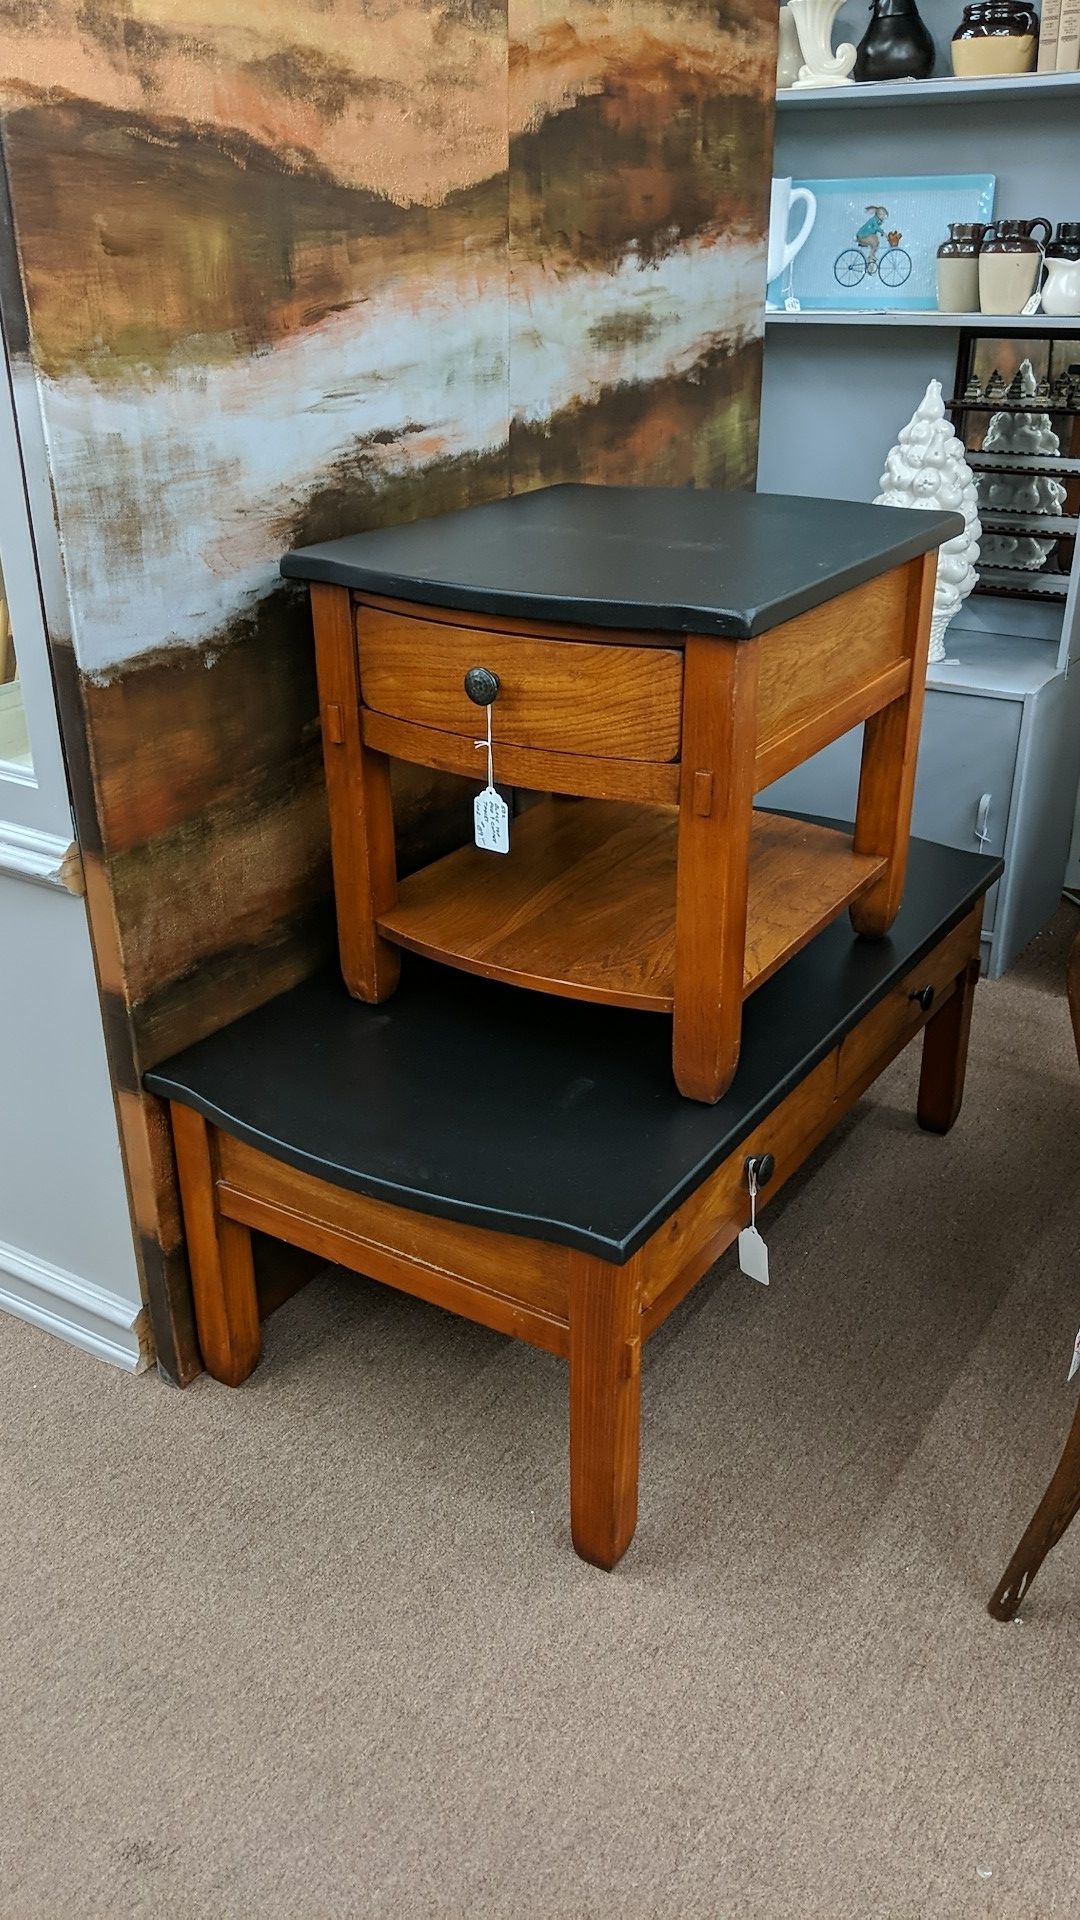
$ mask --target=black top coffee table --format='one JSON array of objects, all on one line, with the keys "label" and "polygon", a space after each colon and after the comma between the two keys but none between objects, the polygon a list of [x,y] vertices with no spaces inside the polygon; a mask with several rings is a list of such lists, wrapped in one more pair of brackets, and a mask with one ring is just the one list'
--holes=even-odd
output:
[{"label": "black top coffee table", "polygon": [[261,1347],[249,1234],[260,1230],[570,1359],[573,1542],[584,1557],[609,1568],[629,1545],[636,1519],[640,1345],[736,1236],[748,1217],[747,1161],[754,1159],[765,1202],[899,1050],[926,1028],[918,1117],[924,1127],[944,1132],[959,1112],[979,949],[982,896],[1001,871],[1001,861],[912,841],[907,896],[889,936],[871,943],[834,922],[748,1003],[741,1063],[729,1093],[713,1108],[683,1101],[669,1079],[665,1025],[653,1015],[544,1000],[413,959],[392,1002],[377,1008],[355,1003],[331,974],[316,977],[151,1071],[145,1084],[171,1104],[199,1332],[208,1370],[235,1385],[255,1366]]}]

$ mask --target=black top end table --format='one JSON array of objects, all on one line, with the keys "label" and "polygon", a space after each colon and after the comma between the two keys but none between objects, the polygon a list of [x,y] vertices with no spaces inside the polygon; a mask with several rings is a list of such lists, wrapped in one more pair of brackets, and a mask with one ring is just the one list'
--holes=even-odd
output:
[{"label": "black top end table", "polygon": [[[567,998],[668,1014],[674,1078],[684,1096],[713,1103],[730,1084],[738,1058],[744,1001],[845,908],[862,934],[885,934],[902,898],[937,546],[963,528],[956,515],[790,497],[668,489],[562,486],[294,551],[281,562],[284,574],[311,584],[342,970],[351,994],[375,1004],[394,992],[403,948],[489,978]],[[477,840],[398,882],[389,765],[396,759],[470,776],[478,786]],[[753,794],[860,722],[866,726],[857,816],[852,834],[754,812]],[[549,796],[511,822],[499,785]]]}]

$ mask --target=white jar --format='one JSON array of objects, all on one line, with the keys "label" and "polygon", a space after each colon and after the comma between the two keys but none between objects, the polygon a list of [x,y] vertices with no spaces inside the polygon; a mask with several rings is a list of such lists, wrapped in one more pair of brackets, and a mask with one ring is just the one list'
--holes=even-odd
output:
[{"label": "white jar", "polygon": [[803,57],[794,18],[788,5],[781,5],[779,11],[779,26],[777,72],[777,87],[781,89],[791,88],[798,77],[803,61]]}]

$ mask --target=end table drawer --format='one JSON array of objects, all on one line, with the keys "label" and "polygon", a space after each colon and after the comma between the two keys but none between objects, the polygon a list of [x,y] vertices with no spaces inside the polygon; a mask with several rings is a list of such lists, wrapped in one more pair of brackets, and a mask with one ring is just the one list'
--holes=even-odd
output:
[{"label": "end table drawer", "polygon": [[409,723],[460,735],[480,737],[484,731],[483,711],[464,692],[464,676],[471,667],[485,667],[498,676],[500,688],[492,709],[494,741],[523,748],[621,759],[669,762],[678,758],[681,732],[682,655],[680,650],[647,645],[599,644],[470,628],[359,605],[356,618],[361,697],[366,708]]}]

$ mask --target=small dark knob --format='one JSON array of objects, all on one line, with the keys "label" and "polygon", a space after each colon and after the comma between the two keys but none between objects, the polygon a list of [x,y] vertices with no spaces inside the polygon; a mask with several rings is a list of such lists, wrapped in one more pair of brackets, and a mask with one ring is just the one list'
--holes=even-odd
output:
[{"label": "small dark knob", "polygon": [[771,1153],[760,1154],[747,1157],[745,1164],[748,1184],[752,1173],[759,1190],[770,1182],[775,1171],[775,1160]]},{"label": "small dark knob", "polygon": [[500,681],[498,675],[483,667],[471,667],[464,676],[464,690],[471,701],[481,707],[487,707],[494,702],[500,690]]},{"label": "small dark knob", "polygon": [[934,1002],[935,996],[935,989],[933,985],[928,985],[910,993],[908,998],[918,1003],[922,1011],[928,1011]]}]

